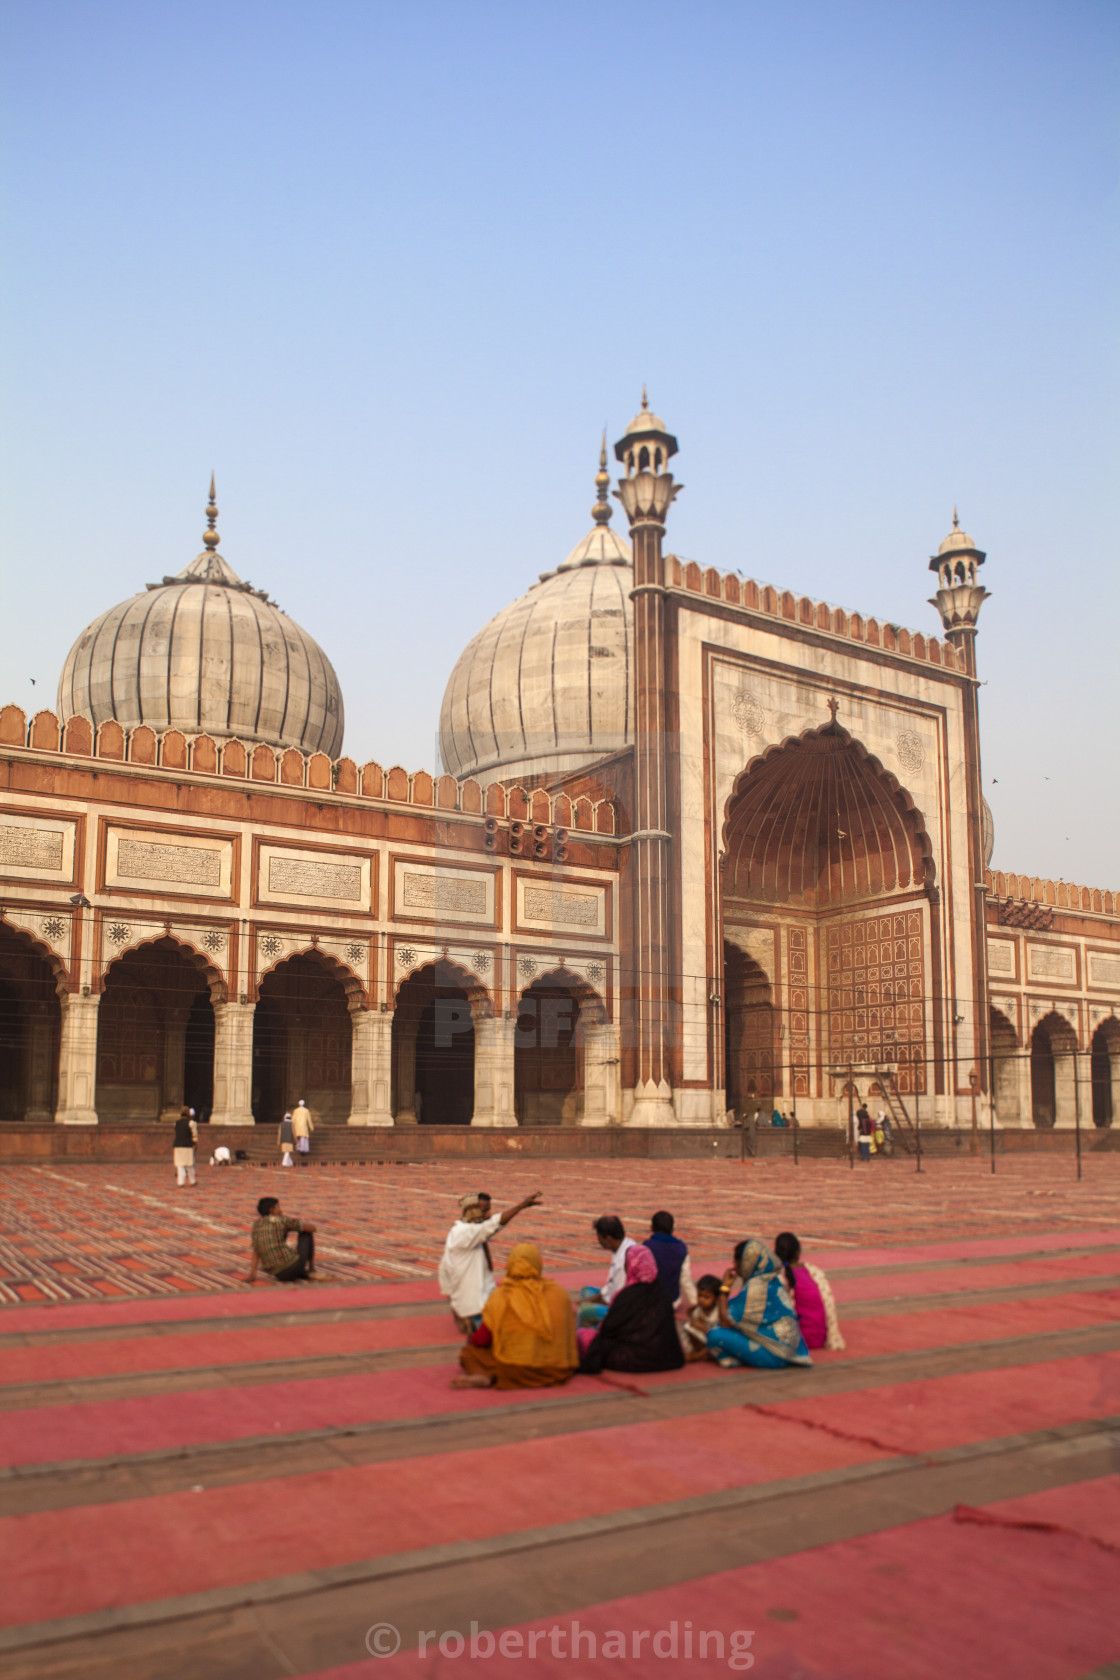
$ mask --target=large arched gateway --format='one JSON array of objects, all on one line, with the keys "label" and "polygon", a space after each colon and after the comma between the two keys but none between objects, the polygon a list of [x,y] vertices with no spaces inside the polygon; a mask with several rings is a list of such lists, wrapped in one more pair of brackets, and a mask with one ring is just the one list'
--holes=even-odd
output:
[{"label": "large arched gateway", "polygon": [[939,966],[936,924],[930,913],[934,874],[930,844],[920,815],[899,782],[835,721],[764,753],[739,777],[726,810],[722,883],[726,1081],[730,1106],[739,1109],[828,1099],[833,1107],[852,1069],[865,1080],[886,1072],[905,1100],[920,1097],[933,1087],[929,1073],[938,1027],[932,1003]]}]

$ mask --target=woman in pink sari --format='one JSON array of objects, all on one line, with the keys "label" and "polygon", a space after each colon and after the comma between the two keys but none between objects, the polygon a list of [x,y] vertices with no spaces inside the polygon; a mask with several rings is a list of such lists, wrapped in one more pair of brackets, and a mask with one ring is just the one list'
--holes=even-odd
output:
[{"label": "woman in pink sari", "polygon": [[799,1239],[792,1232],[782,1232],[775,1239],[774,1252],[783,1269],[787,1286],[792,1297],[806,1346],[811,1349],[843,1350],[846,1344],[840,1331],[834,1299],[826,1274],[816,1266],[800,1263],[801,1247]]}]

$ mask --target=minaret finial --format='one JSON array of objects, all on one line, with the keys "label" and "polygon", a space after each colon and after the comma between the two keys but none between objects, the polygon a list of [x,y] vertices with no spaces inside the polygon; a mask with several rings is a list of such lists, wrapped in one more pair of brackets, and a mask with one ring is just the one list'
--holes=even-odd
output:
[{"label": "minaret finial", "polygon": [[598,526],[606,526],[611,519],[612,511],[608,498],[610,477],[607,466],[606,427],[604,427],[599,458],[599,469],[595,479],[597,498],[592,510],[592,518]]},{"label": "minaret finial", "polygon": [[958,509],[956,504],[954,504],[952,514],[952,526],[954,530],[959,530],[960,526],[959,522]]},{"label": "minaret finial", "polygon": [[648,411],[649,405],[648,395],[646,383],[643,381],[641,404],[642,411]]},{"label": "minaret finial", "polygon": [[209,489],[209,500],[206,508],[207,528],[203,535],[203,543],[208,550],[213,551],[217,549],[220,539],[216,527],[218,509],[215,498],[216,492],[215,476],[212,470]]}]

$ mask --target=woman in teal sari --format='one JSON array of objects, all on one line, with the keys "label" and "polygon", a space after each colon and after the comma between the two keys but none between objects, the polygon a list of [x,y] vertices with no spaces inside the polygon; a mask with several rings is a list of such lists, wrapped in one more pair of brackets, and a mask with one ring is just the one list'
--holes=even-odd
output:
[{"label": "woman in teal sari", "polygon": [[[722,1367],[747,1366],[776,1369],[791,1365],[809,1366],[812,1362],[779,1265],[761,1239],[748,1238],[735,1248],[735,1266],[726,1272],[720,1291],[718,1324],[708,1331],[708,1351]],[[741,1279],[744,1287],[733,1296],[733,1285]]]}]

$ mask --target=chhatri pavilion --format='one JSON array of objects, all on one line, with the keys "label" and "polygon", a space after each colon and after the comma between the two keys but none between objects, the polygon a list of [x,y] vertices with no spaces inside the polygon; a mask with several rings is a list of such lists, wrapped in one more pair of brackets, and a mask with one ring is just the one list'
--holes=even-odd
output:
[{"label": "chhatri pavilion", "polygon": [[359,1126],[712,1126],[779,1108],[806,1126],[838,1126],[863,1096],[928,1125],[1109,1126],[1120,1110],[1120,900],[1114,892],[991,872],[992,823],[982,792],[977,643],[986,556],[957,520],[930,560],[939,635],[908,629],[677,559],[667,546],[678,441],[644,401],[615,447],[626,535],[613,522],[605,445],[589,533],[470,641],[449,677],[440,715],[442,774],[345,757],[341,685],[323,648],[220,555],[213,484],[199,557],[105,612],[79,634],[63,664],[56,712],[0,712],[0,1119],[81,1125],[156,1122],[188,1104],[214,1124],[272,1123],[300,1095],[327,1121]]}]

